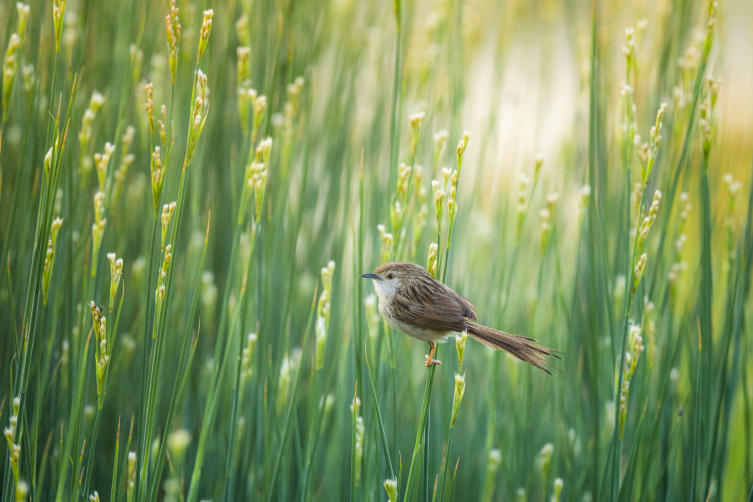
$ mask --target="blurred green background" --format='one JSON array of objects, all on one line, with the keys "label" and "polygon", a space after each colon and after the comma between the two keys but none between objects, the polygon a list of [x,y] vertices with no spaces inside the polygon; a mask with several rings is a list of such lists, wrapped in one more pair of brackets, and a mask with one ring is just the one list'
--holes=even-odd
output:
[{"label": "blurred green background", "polygon": [[[24,4],[0,1],[3,58],[0,208],[0,413],[8,445],[1,458],[3,500],[85,500],[96,491],[100,500],[386,500],[384,481],[394,475],[403,500],[747,500],[753,486],[751,301],[753,116],[753,5],[748,1],[485,1],[176,1],[172,17],[170,2],[36,1]],[[566,354],[552,376],[470,340],[462,366],[466,390],[451,430],[458,352],[454,342],[439,347],[442,366],[429,372],[423,364],[427,346],[387,327],[378,319],[372,285],[357,277],[392,259],[426,265],[431,242],[439,242],[439,278],[475,303],[481,324],[527,336]],[[471,134],[459,169],[456,147],[466,131]],[[446,189],[437,214],[433,179]],[[442,167],[460,171],[455,182],[443,179]],[[667,104],[662,123],[654,124],[662,102]],[[107,317],[104,350],[100,316]],[[93,320],[91,301],[104,309]],[[145,105],[152,99],[153,126]]]}]

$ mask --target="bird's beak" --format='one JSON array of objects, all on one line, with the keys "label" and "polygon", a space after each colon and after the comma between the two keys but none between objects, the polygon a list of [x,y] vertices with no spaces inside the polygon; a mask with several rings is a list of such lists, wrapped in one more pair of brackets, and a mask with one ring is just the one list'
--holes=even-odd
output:
[{"label": "bird's beak", "polygon": [[382,278],[377,275],[372,273],[368,273],[360,276],[362,278],[367,278],[377,280],[382,280],[380,279]]}]

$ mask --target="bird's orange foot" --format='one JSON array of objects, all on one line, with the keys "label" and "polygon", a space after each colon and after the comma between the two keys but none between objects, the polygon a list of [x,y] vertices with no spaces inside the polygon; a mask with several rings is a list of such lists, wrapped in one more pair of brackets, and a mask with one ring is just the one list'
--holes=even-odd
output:
[{"label": "bird's orange foot", "polygon": [[426,357],[425,366],[429,367],[433,365],[441,365],[442,363],[440,360],[436,359],[430,358],[430,354],[424,357]]}]

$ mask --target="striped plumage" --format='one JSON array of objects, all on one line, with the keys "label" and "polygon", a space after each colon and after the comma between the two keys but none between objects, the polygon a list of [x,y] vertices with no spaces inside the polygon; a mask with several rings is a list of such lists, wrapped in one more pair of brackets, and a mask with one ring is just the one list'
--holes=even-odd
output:
[{"label": "striped plumage", "polygon": [[391,262],[382,265],[372,274],[364,274],[364,277],[373,279],[375,290],[379,298],[379,311],[387,323],[392,327],[414,338],[427,342],[432,349],[428,359],[429,364],[436,344],[458,336],[465,331],[472,337],[491,348],[504,350],[517,358],[527,362],[548,373],[547,367],[553,367],[545,356],[558,357],[554,351],[538,344],[533,339],[507,333],[489,328],[476,323],[477,315],[471,302],[434,278],[421,266],[404,262]]}]

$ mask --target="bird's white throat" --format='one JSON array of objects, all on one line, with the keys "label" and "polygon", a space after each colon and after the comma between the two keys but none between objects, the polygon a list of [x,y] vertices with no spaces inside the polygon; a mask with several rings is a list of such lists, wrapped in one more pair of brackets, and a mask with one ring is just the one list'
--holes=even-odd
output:
[{"label": "bird's white throat", "polygon": [[380,303],[390,298],[396,294],[399,284],[397,279],[388,280],[386,279],[380,280],[374,279],[372,281],[374,285],[375,291],[379,299]]}]

